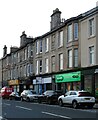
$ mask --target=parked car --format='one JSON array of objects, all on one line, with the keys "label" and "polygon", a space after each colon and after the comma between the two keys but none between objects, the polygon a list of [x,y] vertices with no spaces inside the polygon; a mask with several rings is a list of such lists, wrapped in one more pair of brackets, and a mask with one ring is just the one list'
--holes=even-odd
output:
[{"label": "parked car", "polygon": [[76,108],[80,106],[82,107],[87,106],[89,108],[93,108],[93,107],[95,103],[95,97],[92,97],[94,96],[90,93],[86,91],[70,91],[66,92],[66,94],[59,96],[58,101],[60,106],[64,106],[62,105],[67,104],[72,105],[73,108]]},{"label": "parked car", "polygon": [[21,101],[25,100],[26,101],[34,101],[38,99],[38,96],[35,91],[31,90],[25,90],[21,93],[20,98],[21,96]]},{"label": "parked car", "polygon": [[48,90],[43,93],[43,94],[38,96],[38,102],[41,103],[41,102],[45,102],[49,104],[56,103],[58,102],[58,98],[61,94],[61,92],[59,91],[57,92],[52,90]]},{"label": "parked car", "polygon": [[13,92],[13,88],[12,87],[8,87],[6,86],[2,88],[0,92],[1,92],[0,95],[3,99],[8,98],[9,98],[9,95]]},{"label": "parked car", "polygon": [[20,96],[19,96],[18,92],[13,92],[9,95],[9,99],[12,100],[12,99],[16,100],[20,100]]}]

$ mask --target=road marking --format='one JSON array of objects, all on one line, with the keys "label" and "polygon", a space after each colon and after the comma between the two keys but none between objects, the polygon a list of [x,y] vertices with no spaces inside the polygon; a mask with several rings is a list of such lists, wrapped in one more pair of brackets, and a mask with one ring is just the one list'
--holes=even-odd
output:
[{"label": "road marking", "polygon": [[43,114],[45,114],[54,116],[63,118],[72,119],[70,117],[59,115],[52,113],[42,111]]},{"label": "road marking", "polygon": [[16,107],[27,110],[32,110],[32,109],[20,106],[16,106]]},{"label": "road marking", "polygon": [[4,105],[10,106],[11,104],[4,103]]},{"label": "road marking", "polygon": [[0,116],[0,119],[2,119],[2,116]]},{"label": "road marking", "polygon": [[63,109],[67,109],[77,111],[78,110],[78,111],[91,112],[96,113],[96,110],[93,109],[75,109],[67,106],[61,107],[58,105],[49,105],[41,103],[42,104],[36,103],[29,103],[32,104],[39,104],[40,106],[44,106],[42,105],[52,107],[57,107]]},{"label": "road marking", "polygon": [[8,119],[1,117],[3,116],[0,116],[0,120],[6,120]]}]

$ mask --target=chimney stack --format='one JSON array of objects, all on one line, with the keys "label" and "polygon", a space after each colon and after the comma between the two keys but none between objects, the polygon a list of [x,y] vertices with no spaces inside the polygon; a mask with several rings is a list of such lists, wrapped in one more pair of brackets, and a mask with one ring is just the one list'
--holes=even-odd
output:
[{"label": "chimney stack", "polygon": [[55,8],[57,9],[53,10],[53,14],[51,16],[51,20],[50,24],[51,26],[51,30],[59,26],[61,22],[61,10],[60,12],[58,8]]},{"label": "chimney stack", "polygon": [[4,45],[3,52],[3,58],[6,54],[7,56],[7,49],[6,45]]}]

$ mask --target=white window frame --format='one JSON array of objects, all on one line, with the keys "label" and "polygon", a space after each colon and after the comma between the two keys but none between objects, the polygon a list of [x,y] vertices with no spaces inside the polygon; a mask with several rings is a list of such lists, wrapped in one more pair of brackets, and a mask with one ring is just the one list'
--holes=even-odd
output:
[{"label": "white window frame", "polygon": [[72,49],[68,50],[68,66],[69,68],[72,67]]},{"label": "white window frame", "polygon": [[48,73],[49,71],[49,59],[47,57],[45,60],[45,73]]},{"label": "white window frame", "polygon": [[36,62],[36,74],[38,74],[38,59]]},{"label": "white window frame", "polygon": [[63,53],[59,54],[59,69],[62,70],[63,70]]},{"label": "white window frame", "polygon": [[39,52],[39,41],[36,41],[36,54],[40,53]]},{"label": "white window frame", "polygon": [[49,38],[46,38],[45,41],[45,52],[48,52],[49,50]]},{"label": "white window frame", "polygon": [[63,45],[63,30],[59,32],[58,43],[58,47],[62,47]]},{"label": "white window frame", "polygon": [[31,75],[30,74],[30,64],[27,64],[27,76]]},{"label": "white window frame", "polygon": [[52,66],[51,64],[52,68],[53,73],[55,70],[55,56],[52,56],[51,58],[51,62]]},{"label": "white window frame", "polygon": [[[42,68],[43,62],[42,60],[39,60],[39,72],[42,73]],[[41,62],[42,64],[40,64]]]},{"label": "white window frame", "polygon": [[78,67],[78,48],[75,48],[74,51],[74,67]]},{"label": "white window frame", "polygon": [[67,36],[67,42],[71,42],[72,40],[72,24],[68,25],[67,33],[68,31]]},{"label": "white window frame", "polygon": [[96,19],[92,18],[90,19],[89,20],[89,37],[91,37],[95,35],[95,20]]},{"label": "white window frame", "polygon": [[31,46],[30,56],[33,57],[33,46]]},{"label": "white window frame", "polygon": [[40,49],[39,52],[42,53],[42,40],[39,41],[40,44],[39,49]]},{"label": "white window frame", "polygon": [[27,49],[27,55],[29,59],[30,56],[30,46],[28,46]]},{"label": "white window frame", "polygon": [[25,47],[24,52],[24,59],[27,60],[27,49]]},{"label": "white window frame", "polygon": [[94,46],[90,46],[89,49],[89,61],[90,65],[94,65],[95,60],[94,57]]},{"label": "white window frame", "polygon": [[78,27],[78,23],[74,23],[74,40],[77,40],[78,38],[78,31],[79,33]]},{"label": "white window frame", "polygon": [[34,73],[33,72],[33,64],[30,64],[30,74]]},{"label": "white window frame", "polygon": [[26,68],[26,65],[24,65],[24,76],[26,76],[26,70],[27,72]]}]

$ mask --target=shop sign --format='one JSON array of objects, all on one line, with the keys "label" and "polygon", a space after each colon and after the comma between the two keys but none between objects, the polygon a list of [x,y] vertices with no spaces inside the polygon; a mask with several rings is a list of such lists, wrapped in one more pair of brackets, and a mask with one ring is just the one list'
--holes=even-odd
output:
[{"label": "shop sign", "polygon": [[33,80],[33,84],[42,84],[42,77],[35,77],[37,78]]},{"label": "shop sign", "polygon": [[71,82],[80,81],[81,79],[81,72],[79,70],[78,72],[74,72],[63,74],[61,74],[55,75],[55,81],[56,83],[67,82]]},{"label": "shop sign", "polygon": [[8,84],[11,85],[19,85],[19,80],[12,80],[8,81]]},{"label": "shop sign", "polygon": [[50,77],[46,77],[48,78],[42,78],[42,82],[43,84],[46,83],[52,83],[52,78]]}]

